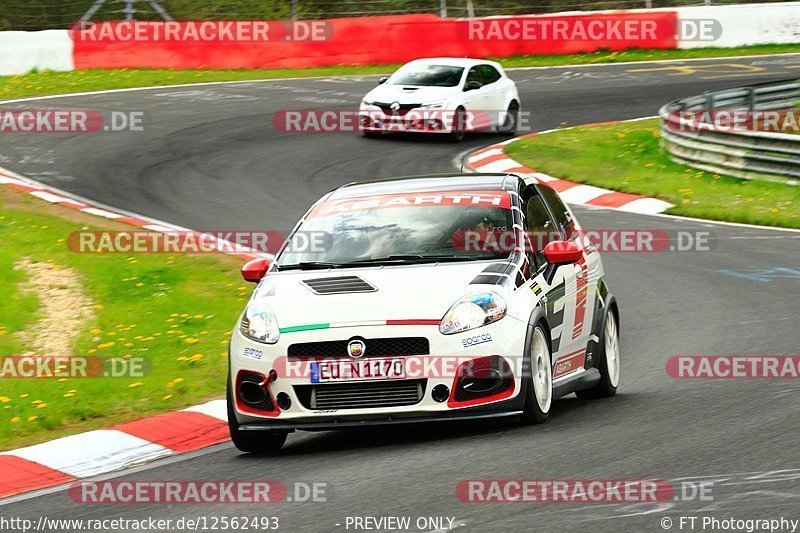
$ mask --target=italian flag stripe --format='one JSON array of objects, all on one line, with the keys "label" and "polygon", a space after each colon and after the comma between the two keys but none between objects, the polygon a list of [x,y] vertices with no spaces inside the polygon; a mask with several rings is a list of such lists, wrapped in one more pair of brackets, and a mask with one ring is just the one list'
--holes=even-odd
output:
[{"label": "italian flag stripe", "polygon": [[383,320],[355,322],[327,323],[311,324],[287,327],[279,329],[281,333],[286,333],[335,328],[361,326],[381,326],[385,325],[392,326],[417,325],[439,325],[440,319],[396,319],[394,320]]}]

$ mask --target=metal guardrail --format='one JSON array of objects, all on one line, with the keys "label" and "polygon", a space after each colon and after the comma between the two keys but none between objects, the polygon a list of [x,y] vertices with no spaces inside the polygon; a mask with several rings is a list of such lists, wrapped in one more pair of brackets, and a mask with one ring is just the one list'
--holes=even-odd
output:
[{"label": "metal guardrail", "polygon": [[705,122],[693,126],[686,123],[687,112],[698,111],[742,110],[753,111],[796,110],[795,116],[800,116],[800,81],[790,80],[710,92],[670,102],[659,110],[662,145],[667,150],[674,161],[705,171],[747,179],[760,179],[796,185],[800,184],[800,134],[777,133],[730,127],[719,129]]}]

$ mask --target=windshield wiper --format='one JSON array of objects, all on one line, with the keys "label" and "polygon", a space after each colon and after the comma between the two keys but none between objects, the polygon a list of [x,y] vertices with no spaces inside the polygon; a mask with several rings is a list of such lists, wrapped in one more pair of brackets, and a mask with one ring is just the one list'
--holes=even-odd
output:
[{"label": "windshield wiper", "polygon": [[280,271],[289,270],[308,270],[323,269],[336,268],[342,266],[340,263],[328,262],[304,261],[299,263],[280,265],[276,268]]}]

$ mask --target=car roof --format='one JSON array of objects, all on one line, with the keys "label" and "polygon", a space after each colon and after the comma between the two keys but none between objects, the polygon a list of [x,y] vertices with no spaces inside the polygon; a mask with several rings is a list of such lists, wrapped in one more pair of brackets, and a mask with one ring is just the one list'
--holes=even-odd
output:
[{"label": "car roof", "polygon": [[471,67],[480,64],[489,64],[497,68],[501,68],[499,64],[493,61],[464,57],[460,58],[450,57],[435,57],[433,58],[422,58],[409,62],[409,64],[426,64],[447,65],[463,67]]},{"label": "car roof", "polygon": [[393,178],[347,184],[331,192],[325,201],[348,198],[395,194],[440,192],[477,191],[517,190],[519,177],[513,174],[489,174],[472,173],[468,174],[442,174]]}]

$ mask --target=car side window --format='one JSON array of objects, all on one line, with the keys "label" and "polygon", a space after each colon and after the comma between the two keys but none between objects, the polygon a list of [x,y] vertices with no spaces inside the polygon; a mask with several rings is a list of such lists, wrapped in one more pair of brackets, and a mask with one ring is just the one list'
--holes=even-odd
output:
[{"label": "car side window", "polygon": [[479,68],[481,71],[484,81],[484,83],[488,85],[497,81],[502,77],[495,68],[490,65],[486,64],[487,65],[480,65]]},{"label": "car side window", "polygon": [[551,235],[554,230],[554,224],[540,196],[535,195],[528,200],[526,208],[526,238],[525,249],[532,266],[532,271],[537,270],[546,263],[542,250],[551,239]]},{"label": "car side window", "polygon": [[556,191],[546,186],[543,186],[539,188],[541,194],[551,209],[555,218],[557,229],[563,233],[565,239],[570,240],[576,238],[575,226],[570,213],[563,202],[559,197]]},{"label": "car side window", "polygon": [[480,71],[477,66],[471,68],[468,72],[465,84],[472,81],[476,81],[482,84],[484,83]]}]

